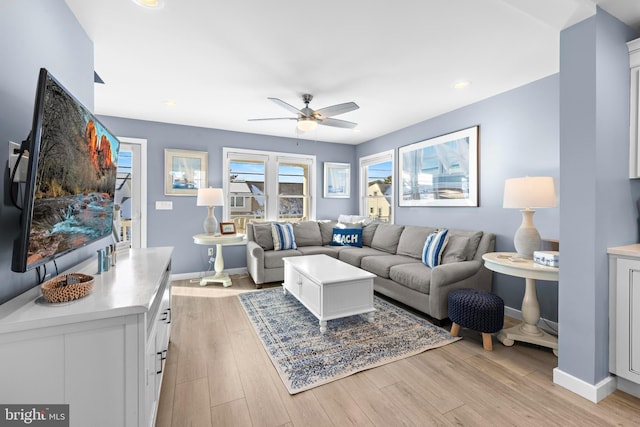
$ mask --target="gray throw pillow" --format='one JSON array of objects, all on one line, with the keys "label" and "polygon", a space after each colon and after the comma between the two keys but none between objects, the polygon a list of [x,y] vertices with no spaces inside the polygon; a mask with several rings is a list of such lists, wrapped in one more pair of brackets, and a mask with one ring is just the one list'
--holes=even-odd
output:
[{"label": "gray throw pillow", "polygon": [[272,234],[271,223],[253,223],[254,237],[255,242],[259,244],[264,250],[273,250],[274,248],[273,239]]},{"label": "gray throw pillow", "polygon": [[[481,231],[476,231],[453,229],[449,229],[449,242],[443,254],[443,259],[442,263],[454,262],[455,259],[462,261],[475,259],[474,257],[483,234]],[[464,244],[464,249],[461,248]]]}]

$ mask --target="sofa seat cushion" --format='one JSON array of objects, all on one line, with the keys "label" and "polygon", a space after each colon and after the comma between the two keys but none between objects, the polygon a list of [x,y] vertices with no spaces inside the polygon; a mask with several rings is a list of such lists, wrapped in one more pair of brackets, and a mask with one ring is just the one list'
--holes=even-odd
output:
[{"label": "sofa seat cushion", "polygon": [[357,267],[360,267],[361,261],[364,257],[371,256],[375,256],[388,255],[388,253],[371,248],[365,247],[360,248],[356,247],[350,247],[344,246],[342,250],[339,251],[338,259],[342,261]]},{"label": "sofa seat cushion", "polygon": [[283,258],[287,257],[300,256],[303,254],[300,251],[292,249],[287,250],[273,251],[264,251],[264,268],[283,268],[284,266]]},{"label": "sofa seat cushion", "polygon": [[338,256],[338,251],[335,247],[329,246],[306,246],[300,247],[300,246],[296,249],[304,255],[308,255],[325,254],[337,258]]},{"label": "sofa seat cushion", "polygon": [[361,261],[360,268],[384,278],[390,278],[389,274],[391,267],[402,264],[415,263],[419,263],[422,261],[411,257],[400,255],[382,255],[380,256],[370,256],[364,257]]},{"label": "sofa seat cushion", "polygon": [[389,273],[389,278],[394,281],[409,288],[425,294],[429,294],[430,290],[431,274],[432,270],[421,262],[416,263],[404,264],[392,266]]}]

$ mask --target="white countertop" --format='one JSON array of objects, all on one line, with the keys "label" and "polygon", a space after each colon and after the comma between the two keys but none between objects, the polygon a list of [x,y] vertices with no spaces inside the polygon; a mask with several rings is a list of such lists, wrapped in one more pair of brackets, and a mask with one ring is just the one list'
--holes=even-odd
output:
[{"label": "white countertop", "polygon": [[633,244],[629,245],[608,248],[607,253],[613,255],[626,256],[631,257],[635,257],[640,258],[640,244]]},{"label": "white countertop", "polygon": [[[30,329],[61,325],[82,321],[95,320],[132,314],[144,313],[150,310],[153,297],[157,291],[171,259],[173,247],[157,247],[153,248],[135,249],[117,253],[117,262],[115,267],[110,267],[109,271],[97,275],[97,257],[94,257],[63,273],[77,272],[92,275],[95,279],[92,293],[83,298],[65,303],[51,304],[45,302],[38,285],[0,306],[0,333],[25,331]],[[32,272],[24,274],[36,274]]]}]

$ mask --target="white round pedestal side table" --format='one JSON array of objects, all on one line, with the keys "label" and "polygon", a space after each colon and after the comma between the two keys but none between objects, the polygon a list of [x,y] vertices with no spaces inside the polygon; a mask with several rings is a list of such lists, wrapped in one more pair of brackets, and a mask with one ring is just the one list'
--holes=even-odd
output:
[{"label": "white round pedestal side table", "polygon": [[223,257],[222,246],[241,243],[244,238],[244,234],[218,235],[220,234],[199,234],[193,236],[194,242],[195,244],[207,246],[216,246],[216,253],[214,266],[215,274],[216,275],[203,277],[200,281],[200,286],[205,286],[212,283],[221,283],[224,287],[228,287],[232,285],[231,279],[230,279],[228,274],[223,272],[224,268],[224,261]]},{"label": "white round pedestal side table", "polygon": [[525,291],[521,310],[523,322],[510,328],[504,329],[498,334],[497,339],[506,346],[513,346],[515,341],[527,342],[553,349],[554,354],[558,356],[558,338],[540,329],[537,325],[540,319],[540,311],[536,287],[536,280],[558,281],[559,268],[546,266],[536,263],[528,259],[518,258],[517,253],[497,252],[483,254],[485,267],[495,272],[523,278],[525,279]]}]

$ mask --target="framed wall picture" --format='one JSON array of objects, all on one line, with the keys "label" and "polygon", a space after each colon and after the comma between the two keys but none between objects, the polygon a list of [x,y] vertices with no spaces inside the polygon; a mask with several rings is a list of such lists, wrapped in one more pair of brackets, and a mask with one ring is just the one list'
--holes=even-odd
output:
[{"label": "framed wall picture", "polygon": [[165,149],[165,195],[176,196],[197,196],[197,189],[207,187],[208,156],[208,152],[174,149]]},{"label": "framed wall picture", "polygon": [[350,163],[344,163],[324,162],[324,198],[346,198],[350,197]]},{"label": "framed wall picture", "polygon": [[227,234],[236,234],[236,230],[235,223],[233,222],[221,222],[219,226],[220,228],[220,233],[224,235]]},{"label": "framed wall picture", "polygon": [[399,195],[399,206],[478,206],[478,144],[479,126],[476,126],[415,143],[399,148],[399,165],[398,169]]}]

